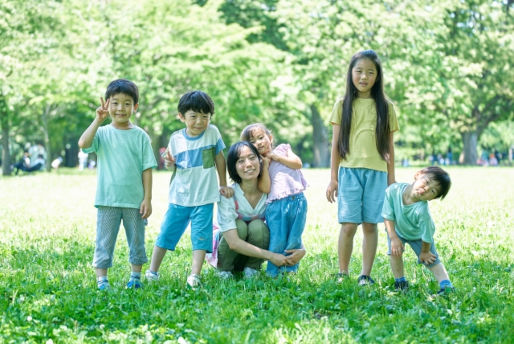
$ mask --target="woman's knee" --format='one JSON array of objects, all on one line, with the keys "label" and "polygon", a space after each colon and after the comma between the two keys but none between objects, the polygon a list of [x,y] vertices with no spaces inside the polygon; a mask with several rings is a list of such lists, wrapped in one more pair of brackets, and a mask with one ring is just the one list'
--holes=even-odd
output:
[{"label": "woman's knee", "polygon": [[260,219],[256,219],[251,222],[248,226],[248,241],[256,244],[263,247],[267,247],[269,243],[269,230],[266,224]]},{"label": "woman's knee", "polygon": [[237,232],[240,239],[246,241],[248,237],[248,233],[249,231],[248,226],[246,222],[240,219],[237,219],[236,222]]}]

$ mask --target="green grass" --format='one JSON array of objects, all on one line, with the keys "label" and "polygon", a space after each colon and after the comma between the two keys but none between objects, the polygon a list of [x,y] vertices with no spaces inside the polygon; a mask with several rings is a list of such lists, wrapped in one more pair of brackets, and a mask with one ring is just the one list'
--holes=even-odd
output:
[{"label": "green grass", "polygon": [[[124,290],[129,271],[126,239],[121,229],[116,248],[114,265],[109,274],[112,287],[109,292],[98,292],[91,263],[94,249],[96,211],[93,205],[96,181],[95,173],[63,172],[0,178],[0,343],[41,343],[124,342],[275,343],[406,342],[452,343],[485,342],[490,343],[511,342],[514,336],[513,325],[514,168],[458,168],[449,168],[454,183],[446,200],[431,202],[431,211],[437,227],[435,236],[438,250],[457,289],[455,293],[446,297],[432,297],[438,286],[428,270],[416,264],[415,255],[408,249],[405,255],[407,277],[413,285],[406,295],[396,294],[392,289],[393,280],[386,254],[386,238],[383,226],[379,226],[379,246],[373,272],[377,285],[370,287],[357,287],[356,282],[361,262],[361,231],[356,236],[351,266],[351,278],[338,286],[332,276],[337,270],[337,241],[339,228],[336,215],[337,205],[327,203],[324,195],[329,176],[329,170],[304,170],[310,186],[306,193],[309,203],[308,223],[303,237],[309,253],[302,262],[298,275],[280,279],[271,279],[261,276],[253,280],[220,281],[206,264],[203,271],[204,288],[196,293],[185,288],[185,280],[190,268],[191,248],[189,233],[182,238],[176,251],[168,253],[163,262],[160,281],[141,290]],[[147,231],[147,252],[150,256],[166,208],[168,173],[154,173],[153,211]],[[410,181],[415,169],[397,169],[397,181]]]}]

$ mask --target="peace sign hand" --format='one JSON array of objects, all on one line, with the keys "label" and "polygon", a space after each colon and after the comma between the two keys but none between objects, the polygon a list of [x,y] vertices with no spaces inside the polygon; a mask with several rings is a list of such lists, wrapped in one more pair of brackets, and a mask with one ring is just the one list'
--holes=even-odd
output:
[{"label": "peace sign hand", "polygon": [[96,109],[96,116],[100,123],[104,121],[108,116],[109,114],[109,110],[108,112],[110,100],[109,98],[107,101],[104,101],[103,97],[100,98],[101,102],[101,106]]}]

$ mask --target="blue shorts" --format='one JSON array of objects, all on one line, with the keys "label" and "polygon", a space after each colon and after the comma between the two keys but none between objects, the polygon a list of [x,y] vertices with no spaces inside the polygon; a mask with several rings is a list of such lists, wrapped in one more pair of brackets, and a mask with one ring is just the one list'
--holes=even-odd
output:
[{"label": "blue shorts", "polygon": [[[421,251],[422,244],[422,240],[421,239],[415,240],[408,240],[403,238],[396,233],[399,238],[402,242],[403,244],[407,243],[413,250],[416,254],[418,258],[418,264],[423,264],[428,267],[431,267],[441,263],[437,252],[435,248],[435,242],[430,245],[430,252],[436,257],[435,261],[431,264],[427,264],[423,263],[419,260],[419,256]],[[388,241],[388,250],[387,254],[391,256],[391,241],[389,237],[389,235],[387,235]]]},{"label": "blue shorts", "polygon": [[166,213],[162,224],[160,233],[156,241],[156,246],[170,250],[175,250],[176,245],[190,223],[191,223],[191,238],[193,250],[204,250],[208,252],[212,252],[213,220],[213,204],[209,204],[193,207],[185,207],[174,204],[170,204]]},{"label": "blue shorts", "polygon": [[387,172],[363,168],[350,168],[340,167],[338,178],[338,219],[339,223],[354,223],[359,224],[364,222],[376,224],[383,221],[381,214],[383,204],[385,196],[385,190],[387,186]]}]

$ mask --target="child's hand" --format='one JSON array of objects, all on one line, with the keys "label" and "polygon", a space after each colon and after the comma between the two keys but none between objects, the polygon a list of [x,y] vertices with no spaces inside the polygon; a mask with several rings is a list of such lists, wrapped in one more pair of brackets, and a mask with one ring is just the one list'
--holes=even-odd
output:
[{"label": "child's hand", "polygon": [[234,192],[234,191],[231,187],[225,186],[221,186],[219,190],[220,194],[227,198],[231,198],[233,196]]},{"label": "child's hand", "polygon": [[281,254],[276,253],[272,253],[272,255],[269,260],[271,262],[275,265],[280,267],[286,265],[287,261],[287,257]]},{"label": "child's hand", "polygon": [[404,250],[404,246],[402,242],[398,237],[393,237],[395,238],[391,238],[391,255],[394,256],[400,256],[402,255]]},{"label": "child's hand", "polygon": [[422,263],[427,264],[431,264],[436,260],[436,256],[430,252],[422,252],[424,251],[420,252],[419,259]]},{"label": "child's hand", "polygon": [[109,107],[110,99],[106,100],[108,101],[104,101],[103,97],[100,98],[101,102],[101,106],[96,109],[96,116],[97,118],[100,122],[101,123],[108,117],[109,113],[108,108],[109,110]]},{"label": "child's hand", "polygon": [[305,256],[306,252],[307,251],[303,248],[299,249],[295,249],[289,250],[284,251],[291,254],[290,255],[286,257],[286,265],[291,266],[295,265]]},{"label": "child's hand", "polygon": [[262,156],[262,168],[265,169],[269,169],[270,159],[270,157],[266,157]]},{"label": "child's hand", "polygon": [[165,152],[161,155],[164,161],[165,168],[169,169],[173,167],[175,165],[175,161],[168,148],[166,148]]},{"label": "child's hand", "polygon": [[338,190],[338,182],[336,181],[331,180],[327,188],[326,192],[326,196],[327,200],[331,203],[335,202],[337,200]]},{"label": "child's hand", "polygon": [[149,217],[151,215],[152,211],[151,201],[147,200],[143,200],[143,201],[140,206],[140,213],[143,219],[145,219]]}]

